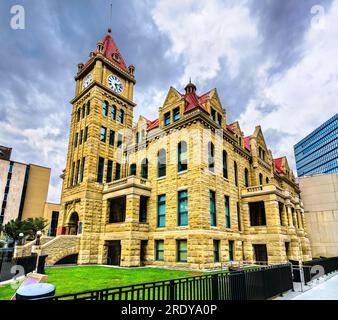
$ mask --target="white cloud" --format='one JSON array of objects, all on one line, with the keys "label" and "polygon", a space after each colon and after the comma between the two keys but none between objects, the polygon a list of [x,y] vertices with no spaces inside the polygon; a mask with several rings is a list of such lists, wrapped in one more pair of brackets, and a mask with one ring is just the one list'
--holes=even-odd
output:
[{"label": "white cloud", "polygon": [[179,0],[159,0],[156,4],[152,12],[154,20],[160,31],[167,35],[171,41],[172,46],[166,54],[175,59],[183,59],[185,67],[184,74],[180,81],[183,86],[191,76],[195,82],[201,82],[212,79],[221,71],[221,61],[225,58],[227,65],[227,71],[232,79],[238,75],[241,60],[252,54],[259,42],[255,23],[250,16],[249,10],[245,5],[246,1],[229,1],[213,0],[203,1],[187,0],[183,1]]},{"label": "white cloud", "polygon": [[[330,10],[325,17],[325,28],[319,28],[315,25],[310,27],[305,35],[302,58],[299,62],[284,73],[269,80],[266,66],[263,66],[258,74],[261,89],[258,95],[250,101],[245,111],[240,118],[241,126],[247,133],[252,132],[255,124],[261,124],[263,130],[273,129],[281,132],[285,132],[288,136],[277,145],[271,147],[276,155],[286,154],[293,160],[293,145],[296,143],[337,112],[338,64],[337,54],[338,50],[338,31],[337,27],[338,15],[338,0],[335,0]],[[259,107],[263,104],[278,106],[268,114]]]}]

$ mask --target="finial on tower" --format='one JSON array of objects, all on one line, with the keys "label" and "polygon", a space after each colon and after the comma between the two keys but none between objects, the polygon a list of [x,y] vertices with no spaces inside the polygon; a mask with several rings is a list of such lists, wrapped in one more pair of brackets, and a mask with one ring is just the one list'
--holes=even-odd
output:
[{"label": "finial on tower", "polygon": [[113,7],[111,2],[110,7],[110,15],[109,24],[108,33],[110,34],[112,31],[112,11]]},{"label": "finial on tower", "polygon": [[197,88],[196,89],[195,83],[194,85],[191,81],[191,77],[190,76],[189,82],[186,86],[185,88],[186,94],[193,93],[195,93]]}]

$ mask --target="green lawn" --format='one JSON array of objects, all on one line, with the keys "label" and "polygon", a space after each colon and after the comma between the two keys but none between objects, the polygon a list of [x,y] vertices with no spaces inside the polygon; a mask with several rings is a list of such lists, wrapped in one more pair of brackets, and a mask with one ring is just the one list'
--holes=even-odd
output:
[{"label": "green lawn", "polygon": [[[65,294],[85,291],[116,287],[147,282],[172,279],[203,274],[194,272],[152,268],[128,269],[114,268],[95,266],[84,266],[82,267],[46,268],[46,273],[48,276],[48,282],[56,286],[56,295],[60,295]],[[0,300],[9,300],[16,291],[9,286],[0,287]]]}]

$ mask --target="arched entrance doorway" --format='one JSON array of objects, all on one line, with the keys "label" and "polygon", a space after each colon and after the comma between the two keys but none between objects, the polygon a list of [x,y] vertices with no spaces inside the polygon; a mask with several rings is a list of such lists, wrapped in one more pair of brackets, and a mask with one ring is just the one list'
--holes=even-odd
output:
[{"label": "arched entrance doorway", "polygon": [[77,235],[78,231],[79,219],[78,213],[77,212],[73,212],[70,217],[68,225],[68,234],[71,235]]}]

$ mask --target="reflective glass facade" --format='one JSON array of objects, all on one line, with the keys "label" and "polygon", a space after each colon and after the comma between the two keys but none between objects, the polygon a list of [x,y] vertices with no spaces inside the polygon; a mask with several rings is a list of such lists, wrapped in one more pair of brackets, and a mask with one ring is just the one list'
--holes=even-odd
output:
[{"label": "reflective glass facade", "polygon": [[335,115],[294,146],[295,156],[298,176],[306,176],[324,173],[338,173],[338,114]]}]

